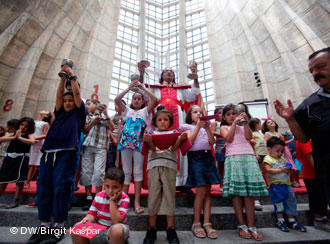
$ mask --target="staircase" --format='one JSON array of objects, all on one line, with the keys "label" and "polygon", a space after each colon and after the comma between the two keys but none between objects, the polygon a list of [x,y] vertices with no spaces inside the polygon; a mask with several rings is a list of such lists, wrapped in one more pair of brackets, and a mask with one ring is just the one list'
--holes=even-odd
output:
[{"label": "staircase", "polygon": [[[190,230],[193,220],[193,196],[188,196],[178,195],[176,198],[176,210],[175,223],[181,243],[261,243],[253,240],[246,240],[239,238],[237,228],[236,230],[237,223],[231,200],[220,195],[212,195],[212,220],[213,226],[218,232],[219,238],[215,240],[195,238]],[[288,233],[284,233],[274,227],[275,218],[273,212],[273,207],[268,196],[260,199],[263,206],[263,211],[255,211],[255,224],[264,237],[263,243],[330,243],[330,233],[318,230],[313,227],[312,217],[309,212],[307,193],[297,193],[296,196],[298,204],[298,221],[307,227],[307,233],[303,233],[292,230]],[[36,207],[28,207],[27,204],[32,202],[34,198],[34,194],[24,195],[21,198],[21,205],[17,208],[8,210],[1,207],[2,206],[11,202],[14,194],[10,193],[4,195],[0,198],[0,243],[24,243],[28,239],[30,235],[25,227],[33,227],[38,226],[39,222],[37,216],[38,212]],[[142,244],[148,224],[147,196],[142,196],[141,204],[145,209],[145,213],[138,215],[131,208],[128,214],[128,220],[130,227],[130,235],[129,244]],[[74,207],[70,210],[68,220],[66,226],[70,226],[82,219],[86,212],[82,211],[80,207]],[[166,226],[166,216],[160,215],[157,220],[159,229],[157,243],[167,243],[165,230]],[[59,243],[66,244],[72,243],[69,235]],[[11,227],[17,227],[18,234],[10,234]],[[82,195],[76,195],[78,202],[82,199]],[[135,201],[131,196],[131,204]]]}]

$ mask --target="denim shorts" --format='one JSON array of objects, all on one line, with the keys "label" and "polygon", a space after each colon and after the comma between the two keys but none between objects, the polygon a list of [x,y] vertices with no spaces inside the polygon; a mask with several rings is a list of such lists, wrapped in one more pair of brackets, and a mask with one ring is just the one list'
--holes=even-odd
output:
[{"label": "denim shorts", "polygon": [[216,167],[215,160],[210,150],[202,150],[200,151],[192,151],[188,152],[188,178],[186,184],[189,187],[206,186],[218,184],[222,183],[221,177]]},{"label": "denim shorts", "polygon": [[275,212],[275,214],[280,214],[285,213],[293,216],[297,216],[297,204],[295,194],[291,186],[284,184],[271,184],[270,188],[269,189],[269,195],[274,206]]}]

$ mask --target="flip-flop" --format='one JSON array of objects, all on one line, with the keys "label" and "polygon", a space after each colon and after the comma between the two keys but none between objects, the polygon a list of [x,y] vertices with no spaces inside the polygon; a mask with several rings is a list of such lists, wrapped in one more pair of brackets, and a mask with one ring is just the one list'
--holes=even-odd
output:
[{"label": "flip-flop", "polygon": [[[216,230],[211,227],[212,224],[209,222],[205,223],[204,222],[203,226],[205,230],[208,238],[213,239],[217,239],[218,237]],[[210,226],[210,228],[208,229],[205,228],[206,226]]]},{"label": "flip-flop", "polygon": [[263,240],[263,236],[259,233],[257,231],[256,227],[249,227],[248,229],[252,236],[256,241],[261,241]]},{"label": "flip-flop", "polygon": [[194,235],[196,237],[201,239],[206,238],[206,234],[204,229],[200,227],[198,228],[194,228],[197,226],[201,226],[201,224],[199,221],[198,223],[194,223],[192,226],[192,232]]},{"label": "flip-flop", "polygon": [[144,213],[144,209],[141,207],[137,207],[136,209],[135,207],[135,212],[136,214],[140,214]]},{"label": "flip-flop", "polygon": [[[239,231],[239,236],[244,239],[251,239],[252,237],[251,233],[249,231],[247,226],[245,225],[239,225],[241,226],[237,226]],[[244,234],[241,234],[241,230],[242,230]]]}]

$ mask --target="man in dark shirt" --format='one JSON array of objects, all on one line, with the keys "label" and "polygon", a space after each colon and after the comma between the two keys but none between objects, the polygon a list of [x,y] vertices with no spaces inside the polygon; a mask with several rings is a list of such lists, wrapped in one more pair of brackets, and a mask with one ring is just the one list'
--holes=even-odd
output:
[{"label": "man in dark shirt", "polygon": [[276,111],[281,117],[285,119],[294,135],[296,139],[305,144],[310,138],[312,141],[312,146],[316,178],[323,186],[328,205],[330,206],[330,125],[330,47],[315,52],[309,56],[309,68],[310,72],[313,76],[314,80],[320,88],[319,90],[312,94],[307,98],[294,110],[291,101],[288,99],[288,106],[285,106],[277,100],[274,101]]},{"label": "man in dark shirt", "polygon": [[[71,80],[72,92],[64,92],[64,85],[66,81],[62,79],[59,84],[56,96],[55,119],[52,124],[45,139],[42,150],[43,154],[40,163],[39,176],[37,188],[38,208],[39,219],[41,222],[40,230],[31,237],[27,243],[56,243],[60,240],[64,233],[64,222],[67,218],[72,196],[73,196],[75,175],[77,168],[77,151],[80,141],[80,134],[85,125],[86,114],[85,106],[80,96],[79,88],[77,82],[77,77],[73,75],[72,69],[68,65],[64,65],[61,70],[67,72]],[[54,221],[54,228],[59,230],[54,230],[50,229],[51,221],[52,216]]]}]

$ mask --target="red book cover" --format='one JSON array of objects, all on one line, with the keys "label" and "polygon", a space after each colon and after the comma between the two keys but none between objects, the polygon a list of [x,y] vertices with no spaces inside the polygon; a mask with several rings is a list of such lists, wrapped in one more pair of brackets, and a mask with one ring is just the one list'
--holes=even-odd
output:
[{"label": "red book cover", "polygon": [[214,119],[219,115],[217,114],[213,115],[205,116],[200,117],[200,120],[210,120]]},{"label": "red book cover", "polygon": [[175,133],[157,134],[155,134],[151,135],[152,140],[156,147],[160,149],[160,150],[164,150],[169,148],[170,146],[174,144],[178,137],[179,136],[181,135],[181,132],[175,132]]},{"label": "red book cover", "polygon": [[183,155],[185,155],[192,146],[192,144],[188,138],[187,139],[182,142],[184,143],[182,143],[180,148],[182,156]]},{"label": "red book cover", "polygon": [[107,227],[103,225],[98,224],[96,223],[87,222],[83,223],[80,223],[66,231],[69,232],[71,234],[79,235],[80,236],[90,239],[94,238],[96,236],[106,229],[107,229]]}]

